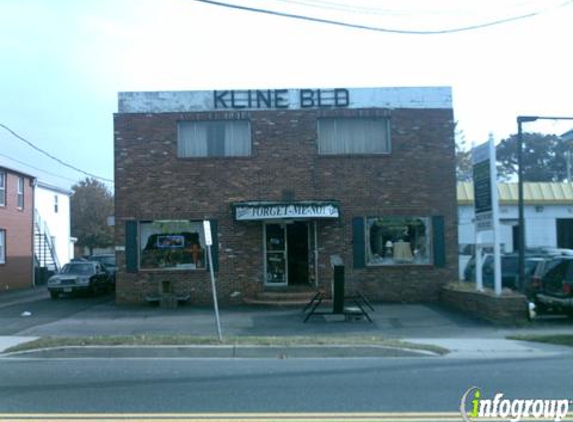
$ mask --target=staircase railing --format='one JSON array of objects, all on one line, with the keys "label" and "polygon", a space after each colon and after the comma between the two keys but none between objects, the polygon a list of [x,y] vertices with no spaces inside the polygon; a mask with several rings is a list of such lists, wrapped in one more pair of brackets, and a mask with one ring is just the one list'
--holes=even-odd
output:
[{"label": "staircase railing", "polygon": [[[35,235],[35,242],[42,242],[39,244],[35,244],[35,251],[43,252],[42,249],[47,247],[51,258],[54,264],[56,272],[61,268],[60,263],[51,237],[48,224],[41,217],[37,209],[36,208],[34,215],[35,225],[39,239]],[[45,266],[46,261],[46,257],[39,256],[40,265]]]}]

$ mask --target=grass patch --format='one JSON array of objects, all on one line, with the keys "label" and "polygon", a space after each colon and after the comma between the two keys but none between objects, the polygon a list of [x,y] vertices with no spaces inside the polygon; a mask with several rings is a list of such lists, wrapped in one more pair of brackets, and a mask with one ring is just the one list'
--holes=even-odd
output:
[{"label": "grass patch", "polygon": [[558,334],[554,335],[522,335],[508,336],[507,339],[526,341],[538,342],[573,347],[573,334]]},{"label": "grass patch", "polygon": [[184,335],[135,335],[133,336],[105,336],[83,337],[47,337],[38,339],[9,348],[4,352],[18,352],[50,348],[92,346],[186,346],[209,345],[226,345],[233,346],[237,345],[250,346],[318,346],[325,345],[380,346],[402,348],[427,351],[443,355],[450,351],[438,346],[412,343],[396,340],[391,340],[376,336],[346,336],[342,337],[300,336],[277,337],[271,336],[249,337],[245,336],[237,337],[226,337],[223,342],[219,342],[216,338]]},{"label": "grass patch", "polygon": [[[454,291],[471,293],[480,294],[497,297],[493,288],[483,286],[483,291],[476,290],[476,283],[473,281],[457,281],[455,282],[446,283],[445,288]],[[509,296],[514,295],[520,293],[504,287],[502,290],[502,296]]]}]

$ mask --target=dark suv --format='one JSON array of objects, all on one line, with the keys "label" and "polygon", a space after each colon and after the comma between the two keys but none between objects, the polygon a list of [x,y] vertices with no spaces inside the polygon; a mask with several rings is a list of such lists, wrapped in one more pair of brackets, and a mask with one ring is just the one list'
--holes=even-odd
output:
[{"label": "dark suv", "polygon": [[103,264],[105,269],[110,275],[112,283],[115,285],[116,273],[116,259],[115,254],[95,254],[97,255],[92,255],[88,257],[88,261],[95,261]]},{"label": "dark suv", "polygon": [[560,256],[552,259],[546,265],[548,268],[541,278],[538,292],[535,301],[537,306],[542,310],[549,309],[564,313],[573,316],[573,256]]},{"label": "dark suv", "polygon": [[[518,270],[518,256],[515,254],[505,254],[501,256],[501,269],[502,287],[507,288],[516,289],[516,277]],[[482,270],[483,287],[493,287],[494,283],[494,256],[491,254],[486,254],[483,259]],[[475,281],[475,255],[467,264],[464,274],[464,279],[467,281]]]}]

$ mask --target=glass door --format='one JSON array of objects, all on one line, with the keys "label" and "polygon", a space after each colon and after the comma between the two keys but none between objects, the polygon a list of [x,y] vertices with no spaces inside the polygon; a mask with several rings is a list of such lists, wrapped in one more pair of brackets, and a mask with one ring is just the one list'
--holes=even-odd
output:
[{"label": "glass door", "polygon": [[286,226],[279,224],[265,224],[265,264],[266,284],[276,286],[286,286],[288,278],[287,259]]}]

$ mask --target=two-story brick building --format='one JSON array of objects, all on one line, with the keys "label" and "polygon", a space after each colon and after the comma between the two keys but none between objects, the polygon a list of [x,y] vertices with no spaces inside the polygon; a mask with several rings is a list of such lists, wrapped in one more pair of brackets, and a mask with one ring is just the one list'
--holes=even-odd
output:
[{"label": "two-story brick building", "polygon": [[35,177],[6,167],[0,167],[0,293],[2,292],[31,287],[33,283],[34,254],[33,245],[34,191]]},{"label": "two-story brick building", "polygon": [[114,116],[115,138],[115,181],[118,303],[138,303],[155,294],[163,281],[170,281],[176,293],[191,296],[192,303],[209,303],[210,293],[202,220],[211,220],[215,239],[213,250],[219,297],[223,303],[252,298],[265,291],[287,292],[331,287],[330,255],[341,255],[347,268],[347,279],[357,284],[371,299],[390,301],[436,301],[441,284],[457,279],[457,224],[453,112],[450,88],[335,89],[221,90],[211,91],[119,93],[119,112]]}]

